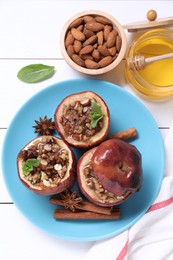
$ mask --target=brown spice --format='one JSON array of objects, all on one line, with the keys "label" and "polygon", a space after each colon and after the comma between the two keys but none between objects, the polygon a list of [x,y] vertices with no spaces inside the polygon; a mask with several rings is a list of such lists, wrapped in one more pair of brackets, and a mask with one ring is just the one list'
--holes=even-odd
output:
[{"label": "brown spice", "polygon": [[125,129],[125,130],[114,133],[108,136],[107,139],[114,139],[114,138],[123,140],[127,140],[137,137],[137,133],[136,128],[127,128],[129,129]]},{"label": "brown spice", "polygon": [[[81,207],[81,202],[83,201],[81,197],[77,197],[77,192],[75,191],[71,192],[71,191],[67,189],[66,191],[61,193],[56,196],[56,195],[51,197],[50,199],[50,203],[58,205],[63,206],[67,209],[68,209],[73,212],[77,211],[76,210],[76,209],[80,209]],[[58,199],[57,197],[58,195]]]},{"label": "brown spice", "polygon": [[102,220],[110,219],[115,220],[120,219],[120,210],[121,209],[117,208],[112,212],[113,213],[109,215],[97,213],[96,212],[82,211],[73,212],[67,209],[55,209],[53,217],[56,219],[72,219],[76,220],[81,219],[85,220],[92,219],[101,219],[99,220],[104,219]]},{"label": "brown spice", "polygon": [[35,123],[38,125],[34,126],[32,127],[35,128],[35,133],[38,133],[40,135],[51,135],[55,129],[55,125],[53,121],[52,123],[52,118],[48,118],[46,115],[43,120],[40,116],[40,120],[38,121],[39,120],[35,120]]}]

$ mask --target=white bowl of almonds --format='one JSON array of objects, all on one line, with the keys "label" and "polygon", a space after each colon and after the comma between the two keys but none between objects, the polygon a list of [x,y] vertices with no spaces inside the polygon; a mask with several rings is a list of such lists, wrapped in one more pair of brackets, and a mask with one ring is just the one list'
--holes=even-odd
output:
[{"label": "white bowl of almonds", "polygon": [[79,72],[91,75],[97,75],[105,73],[113,69],[121,62],[125,55],[127,44],[126,36],[123,28],[119,22],[112,16],[108,14],[101,11],[92,10],[94,11],[84,11],[77,14],[67,21],[63,28],[61,36],[61,40],[60,45],[62,54],[67,63],[73,68]]}]

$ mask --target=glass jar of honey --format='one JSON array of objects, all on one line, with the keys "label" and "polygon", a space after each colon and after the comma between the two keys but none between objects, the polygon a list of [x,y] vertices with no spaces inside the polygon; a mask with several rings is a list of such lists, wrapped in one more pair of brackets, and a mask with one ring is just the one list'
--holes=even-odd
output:
[{"label": "glass jar of honey", "polygon": [[[126,63],[125,70],[125,74],[127,82],[141,95],[146,98],[153,100],[161,100],[166,99],[173,96],[173,58],[168,58],[170,59],[166,59],[152,62],[148,64],[142,69],[137,69],[135,65],[131,62],[129,67],[129,63]],[[136,55],[144,56],[145,58],[157,56],[170,53],[173,53],[173,31],[166,29],[155,29],[149,31],[145,33],[133,42],[127,51],[126,56],[126,60],[132,61]]]}]

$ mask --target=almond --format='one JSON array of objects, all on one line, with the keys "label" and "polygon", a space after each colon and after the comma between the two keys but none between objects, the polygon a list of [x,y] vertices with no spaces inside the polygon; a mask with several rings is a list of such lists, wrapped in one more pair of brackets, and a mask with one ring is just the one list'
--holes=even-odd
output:
[{"label": "almond", "polygon": [[100,67],[98,63],[94,61],[90,60],[86,59],[88,60],[85,60],[85,64],[87,68],[92,69],[98,69]]},{"label": "almond", "polygon": [[92,45],[88,45],[86,46],[81,49],[79,54],[81,55],[91,53],[93,51],[94,47]]},{"label": "almond", "polygon": [[85,46],[94,44],[97,40],[97,35],[94,35],[90,37],[83,43],[83,47],[85,47]]},{"label": "almond", "polygon": [[99,44],[98,48],[97,48],[101,55],[106,56],[110,56],[110,53],[106,46],[100,45]]},{"label": "almond", "polygon": [[94,17],[89,15],[86,15],[83,17],[84,23],[92,22],[95,22],[95,18]]},{"label": "almond", "polygon": [[121,48],[121,44],[122,42],[120,36],[118,35],[116,39],[116,46],[117,52],[119,52]]},{"label": "almond", "polygon": [[106,56],[108,57],[105,57],[98,62],[99,66],[102,68],[106,67],[107,66],[112,63],[113,59],[111,56]]},{"label": "almond", "polygon": [[82,44],[81,41],[75,40],[73,45],[75,53],[79,53],[82,48]]},{"label": "almond", "polygon": [[75,53],[73,45],[69,45],[67,48],[67,52],[70,58],[71,58],[74,53]]},{"label": "almond", "polygon": [[66,48],[70,45],[73,45],[74,41],[74,38],[72,34],[70,34],[72,33],[68,34],[65,40],[65,44]]},{"label": "almond", "polygon": [[89,30],[93,31],[94,32],[101,31],[103,28],[104,27],[103,24],[96,22],[89,22],[85,24],[85,27]]},{"label": "almond", "polygon": [[108,49],[112,57],[113,56],[116,54],[116,47],[114,46]]},{"label": "almond", "polygon": [[116,35],[114,30],[113,30],[108,34],[107,39],[107,47],[110,48],[114,46],[115,46],[116,43],[116,39],[117,35]]},{"label": "almond", "polygon": [[83,32],[86,38],[88,38],[92,36],[93,34],[94,36],[94,32],[92,32],[92,31],[85,28],[84,28]]},{"label": "almond", "polygon": [[70,24],[69,28],[75,28],[81,25],[83,21],[83,19],[84,18],[80,17],[76,19]]},{"label": "almond", "polygon": [[83,25],[82,23],[81,25],[77,27],[77,30],[82,31],[83,31],[84,26]]},{"label": "almond", "polygon": [[94,49],[92,53],[92,55],[95,61],[99,61],[100,59],[100,52],[96,49]]},{"label": "almond", "polygon": [[98,40],[97,39],[98,45],[102,45],[104,40],[103,37],[103,31],[99,31],[98,33],[97,31],[97,35],[96,33]]},{"label": "almond", "polygon": [[106,41],[107,41],[108,34],[112,31],[112,26],[108,25],[105,25],[104,28],[103,33],[105,42]]},{"label": "almond", "polygon": [[110,20],[105,17],[101,16],[96,16],[95,19],[96,21],[103,24],[104,25],[111,25],[112,23]]},{"label": "almond", "polygon": [[71,31],[71,33],[76,40],[83,41],[85,40],[85,36],[83,32],[80,31],[75,28],[72,28]]},{"label": "almond", "polygon": [[84,60],[89,59],[90,60],[94,60],[93,56],[89,54],[84,54],[80,56],[82,57],[81,58]]},{"label": "almond", "polygon": [[83,59],[78,55],[77,54],[73,54],[72,56],[72,60],[77,64],[80,66],[85,67],[85,63]]}]

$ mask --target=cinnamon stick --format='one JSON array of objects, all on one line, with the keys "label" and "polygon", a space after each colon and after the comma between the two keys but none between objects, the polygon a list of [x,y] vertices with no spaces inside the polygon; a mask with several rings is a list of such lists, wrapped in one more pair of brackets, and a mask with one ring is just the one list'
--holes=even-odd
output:
[{"label": "cinnamon stick", "polygon": [[112,134],[107,137],[108,139],[112,139],[116,138],[117,139],[126,140],[134,138],[138,135],[137,134],[136,128],[128,128],[128,129],[121,131]]},{"label": "cinnamon stick", "polygon": [[83,201],[81,205],[80,210],[88,211],[102,214],[108,215],[112,214],[113,208],[114,207],[102,207],[94,204],[88,201]]},{"label": "cinnamon stick", "polygon": [[117,208],[113,210],[113,211],[110,215],[102,214],[94,212],[84,211],[79,211],[73,212],[67,209],[55,209],[53,217],[56,219],[67,219],[80,220],[78,219],[85,220],[104,220],[108,219],[111,220],[118,220],[120,217],[120,212],[119,208]]},{"label": "cinnamon stick", "polygon": [[[114,208],[110,207],[102,207],[94,204],[88,201],[83,201],[78,205],[77,209],[80,209],[82,211],[87,211],[99,213],[109,215],[112,213],[112,209]],[[57,199],[53,197],[52,196],[49,200],[50,203],[53,204],[61,206],[65,206],[64,205],[61,200]]]}]

